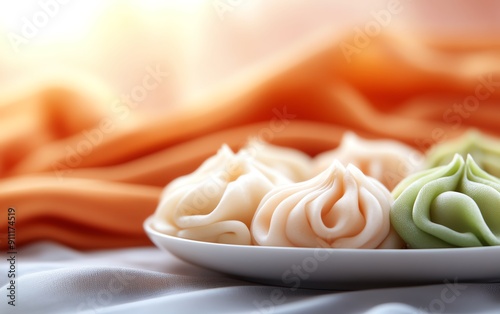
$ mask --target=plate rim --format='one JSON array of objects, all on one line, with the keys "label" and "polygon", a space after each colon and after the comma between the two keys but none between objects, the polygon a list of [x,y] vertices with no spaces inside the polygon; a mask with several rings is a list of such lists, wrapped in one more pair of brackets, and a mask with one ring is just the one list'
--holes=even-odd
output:
[{"label": "plate rim", "polygon": [[[423,285],[441,283],[445,280],[465,282],[500,282],[500,270],[492,260],[500,259],[500,246],[461,248],[404,249],[364,249],[281,247],[252,245],[238,245],[207,242],[181,238],[155,230],[152,226],[154,217],[152,216],[144,221],[144,228],[153,243],[159,248],[186,262],[209,270],[239,278],[248,281],[273,286],[328,290],[355,290],[413,285]],[[290,273],[294,267],[302,267],[307,273],[307,278],[296,278]],[[477,263],[477,258],[482,256],[479,267],[469,268],[470,263]],[[314,263],[314,268],[311,272],[306,269],[306,259],[310,268]],[[450,265],[449,261],[463,261]],[[291,285],[299,279],[299,286]],[[320,251],[323,257],[317,257]]]},{"label": "plate rim", "polygon": [[257,250],[262,251],[266,250],[275,251],[290,251],[307,253],[308,252],[312,253],[316,250],[324,250],[329,253],[336,252],[342,254],[355,254],[398,255],[407,255],[414,254],[418,255],[425,254],[446,254],[447,252],[462,253],[468,252],[472,253],[474,252],[478,253],[482,251],[495,251],[500,250],[500,246],[489,246],[454,248],[436,248],[414,249],[407,248],[395,249],[368,249],[346,248],[304,247],[265,246],[255,245],[247,245],[229,244],[210,242],[201,241],[183,238],[166,234],[156,230],[151,226],[154,219],[154,215],[150,215],[143,223],[143,228],[148,235],[152,234],[172,240],[193,244],[225,248],[231,248],[249,250]]}]

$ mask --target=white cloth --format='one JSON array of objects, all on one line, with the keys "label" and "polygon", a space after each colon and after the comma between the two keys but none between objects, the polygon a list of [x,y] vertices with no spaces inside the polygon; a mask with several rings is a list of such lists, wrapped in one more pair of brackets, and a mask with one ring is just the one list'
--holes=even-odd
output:
[{"label": "white cloth", "polygon": [[219,313],[363,313],[367,314],[392,313],[459,313],[489,314],[500,313],[500,283],[461,283],[458,289],[446,284],[343,292],[335,291],[299,289],[295,291],[285,288],[255,284],[206,270],[186,263],[154,247],[147,247],[81,252],[53,243],[40,242],[20,249],[16,259],[16,307],[10,306],[6,295],[8,284],[6,258],[2,258],[0,277],[1,291],[0,313],[52,313]]}]

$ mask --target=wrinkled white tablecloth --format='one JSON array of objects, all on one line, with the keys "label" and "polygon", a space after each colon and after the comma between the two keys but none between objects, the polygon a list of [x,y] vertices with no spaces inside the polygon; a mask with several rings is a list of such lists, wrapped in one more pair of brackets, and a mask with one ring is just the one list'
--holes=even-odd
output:
[{"label": "wrinkled white tablecloth", "polygon": [[288,288],[279,288],[251,283],[206,270],[189,264],[155,247],[145,247],[85,252],[81,252],[53,243],[41,242],[22,248],[16,256],[16,307],[8,305],[7,257],[2,258],[0,277],[1,293],[0,313],[186,313],[378,313],[500,313],[500,283],[466,283],[457,288],[447,284],[344,292],[300,289],[292,291]]}]

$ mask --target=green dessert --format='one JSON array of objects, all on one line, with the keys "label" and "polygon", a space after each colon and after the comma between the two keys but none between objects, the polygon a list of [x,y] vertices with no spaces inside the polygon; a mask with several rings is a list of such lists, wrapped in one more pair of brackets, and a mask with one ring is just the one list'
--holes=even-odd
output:
[{"label": "green dessert", "polygon": [[391,222],[395,230],[407,244],[409,248],[436,248],[485,246],[500,245],[500,180],[481,169],[470,154],[466,160],[459,154],[455,154],[453,159],[449,164],[419,172],[406,178],[394,189],[393,194],[395,201],[390,214]]},{"label": "green dessert", "polygon": [[456,139],[437,145],[430,150],[427,154],[426,162],[427,168],[435,167],[447,164],[452,160],[455,153],[458,153],[465,158],[469,153],[473,157],[476,163],[484,170],[494,176],[500,177],[500,139],[488,136],[478,131],[473,129]]}]

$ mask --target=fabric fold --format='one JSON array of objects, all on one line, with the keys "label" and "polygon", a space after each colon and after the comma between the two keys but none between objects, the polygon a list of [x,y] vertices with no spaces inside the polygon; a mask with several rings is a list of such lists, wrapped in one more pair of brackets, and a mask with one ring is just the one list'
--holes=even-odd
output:
[{"label": "fabric fold", "polygon": [[[352,131],[368,139],[390,139],[400,141],[423,153],[437,144],[457,137],[472,127],[494,136],[500,134],[498,103],[500,95],[497,90],[500,80],[500,46],[497,40],[476,43],[443,41],[387,31],[371,39],[371,44],[349,59],[340,48],[341,41],[352,40],[353,32],[342,38],[327,36],[317,42],[283,52],[276,63],[263,63],[250,75],[242,75],[200,100],[169,109],[161,115],[154,116],[135,111],[125,118],[113,108],[114,94],[105,87],[83,81],[73,80],[27,84],[2,95],[0,102],[0,215],[10,206],[19,207],[19,241],[20,245],[39,239],[49,238],[79,248],[99,248],[149,243],[142,231],[142,221],[154,210],[162,187],[178,177],[192,172],[224,143],[234,150],[238,150],[252,137],[277,145],[297,149],[312,157],[337,147],[345,131]],[[98,240],[84,241],[86,229],[102,234]],[[6,220],[0,220],[0,229],[6,230]],[[98,212],[109,220],[103,224]]]}]

